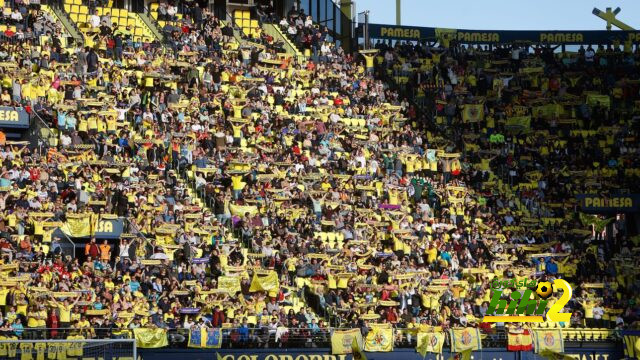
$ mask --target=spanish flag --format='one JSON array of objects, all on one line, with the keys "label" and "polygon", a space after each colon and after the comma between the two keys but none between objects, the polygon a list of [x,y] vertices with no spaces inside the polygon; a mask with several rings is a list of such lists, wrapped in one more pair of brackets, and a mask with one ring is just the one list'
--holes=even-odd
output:
[{"label": "spanish flag", "polygon": [[533,351],[533,343],[530,331],[526,329],[521,330],[511,329],[508,334],[508,340],[507,351]]}]

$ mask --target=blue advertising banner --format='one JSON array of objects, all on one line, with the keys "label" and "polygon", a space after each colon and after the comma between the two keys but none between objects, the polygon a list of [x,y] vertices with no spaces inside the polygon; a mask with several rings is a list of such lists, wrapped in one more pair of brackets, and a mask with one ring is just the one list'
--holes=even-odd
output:
[{"label": "blue advertising banner", "polygon": [[578,200],[581,208],[581,211],[589,213],[616,212],[635,212],[640,210],[640,194],[611,194],[606,196],[597,194],[579,194],[575,196]]},{"label": "blue advertising banner", "polygon": [[517,42],[523,42],[557,44],[609,44],[627,41],[636,42],[640,41],[640,31],[610,31],[602,30],[568,31],[490,30],[446,29],[428,27],[402,26],[379,24],[369,24],[369,36],[373,39],[418,40],[425,39],[434,40],[446,34],[448,39],[469,44],[491,44]]},{"label": "blue advertising banner", "polygon": [[30,124],[30,120],[29,116],[27,112],[24,108],[20,107],[16,107],[0,106],[0,128],[13,129],[25,129],[29,128]]},{"label": "blue advertising banner", "polygon": [[124,221],[121,219],[101,219],[98,223],[96,228],[95,237],[99,239],[119,239],[124,229]]},{"label": "blue advertising banner", "polygon": [[[290,348],[258,349],[176,349],[140,349],[139,354],[145,360],[149,359],[158,360],[173,360],[177,359],[192,360],[313,360],[353,360],[352,355],[332,355],[330,349],[317,348],[313,349]],[[612,360],[622,358],[623,352],[621,348],[613,345],[601,348],[565,348],[565,354],[579,360]],[[373,353],[365,353],[370,360],[447,360],[451,355],[450,351],[445,351],[441,354],[427,354],[425,359],[413,349],[406,348],[384,353],[379,352]],[[501,349],[484,349],[486,350],[473,352],[472,359],[481,360],[541,360],[540,356],[531,352],[511,352]]]}]

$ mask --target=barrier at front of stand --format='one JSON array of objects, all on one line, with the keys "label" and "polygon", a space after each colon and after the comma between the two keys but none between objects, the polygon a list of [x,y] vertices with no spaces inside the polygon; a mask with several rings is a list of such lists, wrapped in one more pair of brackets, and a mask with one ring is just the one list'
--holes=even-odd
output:
[{"label": "barrier at front of stand", "polygon": [[[163,348],[165,349],[140,349],[139,353],[144,360],[150,359],[157,360],[174,360],[178,359],[191,360],[352,360],[352,355],[331,355],[330,349],[320,348],[301,349],[297,348],[284,349],[280,348],[269,349],[216,349],[196,350]],[[576,359],[583,360],[614,360],[623,358],[622,347],[613,345],[603,348],[566,348],[565,353]],[[367,360],[447,360],[451,355],[450,351],[445,351],[441,354],[429,354],[424,358],[413,349],[398,349],[391,352],[380,353],[366,352]],[[543,358],[531,352],[511,352],[499,349],[485,349],[487,350],[473,352],[472,359],[493,360],[543,360]]]}]

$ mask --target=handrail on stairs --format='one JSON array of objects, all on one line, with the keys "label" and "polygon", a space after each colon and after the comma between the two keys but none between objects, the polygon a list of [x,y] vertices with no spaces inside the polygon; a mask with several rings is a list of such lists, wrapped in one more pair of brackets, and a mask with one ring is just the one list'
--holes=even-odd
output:
[{"label": "handrail on stairs", "polygon": [[66,28],[68,24],[73,30],[67,28],[67,30],[79,45],[84,45],[84,36],[77,25],[68,15],[64,10],[63,5],[63,0],[55,0],[53,1],[48,1],[47,4],[52,11],[58,18],[62,24]]}]

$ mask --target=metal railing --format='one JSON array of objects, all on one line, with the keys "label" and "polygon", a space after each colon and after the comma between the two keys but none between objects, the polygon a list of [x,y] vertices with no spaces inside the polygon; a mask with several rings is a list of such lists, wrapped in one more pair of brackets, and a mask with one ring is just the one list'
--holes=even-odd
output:
[{"label": "metal railing", "polygon": [[76,22],[71,19],[63,7],[63,2],[61,1],[48,1],[47,4],[58,19],[66,29],[67,31],[79,45],[84,45],[84,35],[77,25]]},{"label": "metal railing", "polygon": [[[225,327],[221,328],[222,336],[222,348],[234,348],[240,345],[248,347],[278,347],[282,346],[295,347],[331,347],[331,335],[337,330],[350,330],[354,328],[344,328],[326,327],[312,329],[308,327],[269,327],[265,325],[256,326],[250,325],[246,327]],[[70,336],[82,336],[87,339],[133,339],[133,328],[119,328],[114,326],[106,328],[102,327],[80,328],[26,328],[19,330],[4,329],[0,328],[0,336],[15,336],[23,340],[63,340]],[[576,332],[576,336],[563,334],[564,341],[580,346],[586,344],[620,342],[620,330],[611,330],[607,336],[593,337],[586,335],[589,329],[580,329],[570,328],[564,330]],[[506,328],[495,328],[490,330],[480,329],[482,347],[487,348],[506,348],[508,341]],[[394,327],[394,348],[412,348],[416,347],[418,328],[411,328]],[[186,347],[188,342],[190,329],[184,328],[165,328],[169,344],[173,347]],[[448,330],[444,328],[446,347],[451,344]]]},{"label": "metal railing", "polygon": [[[70,246],[62,246],[66,244],[60,244],[61,251],[64,255],[69,256],[70,256],[75,259],[76,249],[76,244],[71,239],[68,235],[61,231],[59,232],[62,233],[63,237],[62,241],[64,241],[68,242]],[[70,251],[67,249],[71,248],[72,250]]]},{"label": "metal railing", "polygon": [[[85,339],[67,339],[45,340],[26,340],[4,339],[0,341],[0,346],[5,349],[4,355],[7,355],[7,349],[10,355],[12,346],[15,354],[8,356],[11,358],[33,359],[35,354],[35,358],[40,358],[36,344],[44,345],[46,347],[56,346],[56,344],[66,345],[73,344],[77,344],[81,353],[83,348],[91,349],[89,352],[96,354],[100,354],[99,358],[112,358],[103,355],[120,354],[131,359],[137,359],[137,347],[135,339],[105,339],[101,340]],[[51,357],[52,352],[49,352],[49,358],[55,358],[56,356]],[[21,346],[31,343],[31,347]],[[96,358],[94,357],[84,357],[87,358]]]},{"label": "metal railing", "polygon": [[42,146],[51,147],[56,147],[58,139],[56,133],[38,113],[35,109],[31,114],[31,123],[30,130],[33,135],[38,138],[38,149],[42,155]]},{"label": "metal railing", "polygon": [[121,218],[124,220],[127,225],[127,232],[132,233],[139,237],[143,239],[146,244],[149,245],[151,244],[150,240],[144,235],[136,225],[132,223],[130,219],[126,217]]}]

